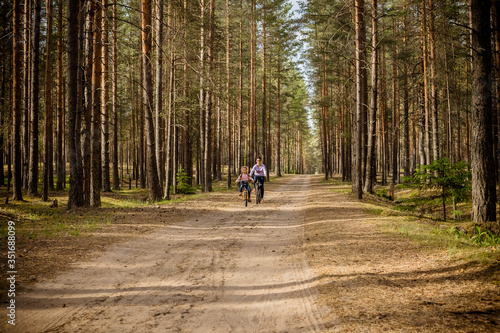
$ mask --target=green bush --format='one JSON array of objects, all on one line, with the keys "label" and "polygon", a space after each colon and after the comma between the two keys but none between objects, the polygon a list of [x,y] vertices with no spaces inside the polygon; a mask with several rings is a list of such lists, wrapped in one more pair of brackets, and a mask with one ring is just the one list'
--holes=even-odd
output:
[{"label": "green bush", "polygon": [[177,187],[177,193],[182,194],[194,194],[195,192],[195,188],[189,185],[189,178],[186,172],[181,168],[177,174],[176,173]]},{"label": "green bush", "polygon": [[450,197],[453,202],[453,212],[457,211],[456,207],[456,203],[463,201],[471,191],[471,173],[469,164],[462,161],[452,163],[446,158],[441,158],[435,160],[431,165],[419,166],[413,176],[404,178],[403,186],[406,187],[422,189],[431,189],[440,190],[444,213],[443,217],[446,221],[446,202]]}]

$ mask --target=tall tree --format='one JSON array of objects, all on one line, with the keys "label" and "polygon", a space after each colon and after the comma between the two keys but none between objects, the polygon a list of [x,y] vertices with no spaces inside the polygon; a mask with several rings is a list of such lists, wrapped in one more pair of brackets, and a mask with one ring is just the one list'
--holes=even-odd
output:
[{"label": "tall tree", "polygon": [[265,159],[267,155],[266,148],[267,139],[266,130],[267,129],[266,122],[266,117],[267,115],[266,110],[266,106],[267,98],[266,93],[267,89],[266,84],[266,27],[266,10],[267,4],[266,0],[264,0],[263,3],[262,33],[262,112],[261,116],[262,122],[262,133],[261,140],[262,138],[261,158]]},{"label": "tall tree", "polygon": [[46,12],[47,16],[47,49],[45,75],[45,119],[44,142],[44,166],[43,183],[42,200],[48,200],[49,180],[49,176],[52,176],[50,171],[53,167],[52,154],[53,146],[53,122],[52,99],[52,59],[51,55],[52,45],[52,0],[47,0]]},{"label": "tall tree", "polygon": [[440,156],[439,149],[438,106],[438,100],[436,82],[436,77],[437,73],[436,68],[435,35],[435,8],[432,0],[428,0],[429,10],[429,40],[430,56],[429,60],[430,64],[430,108],[432,120],[433,152],[433,157],[437,160]]},{"label": "tall tree", "polygon": [[57,100],[56,107],[57,111],[56,146],[56,165],[57,175],[56,190],[61,191],[63,187],[65,171],[65,165],[63,157],[63,111],[64,113],[63,104],[63,42],[62,38],[63,34],[63,0],[58,0],[58,25],[57,32],[59,36],[57,43]]},{"label": "tall tree", "polygon": [[96,2],[95,19],[94,27],[95,31],[94,36],[94,45],[93,49],[94,53],[93,68],[92,83],[93,95],[92,102],[91,139],[91,152],[90,197],[90,205],[93,207],[101,207],[101,198],[100,194],[101,186],[101,119],[102,90],[101,88],[102,82],[102,21],[103,11],[102,2]]},{"label": "tall tree", "polygon": [[27,190],[28,189],[29,177],[28,178],[29,170],[30,148],[30,125],[31,103],[30,94],[31,96],[30,85],[31,81],[32,53],[33,48],[32,45],[32,0],[25,0],[24,5],[25,5],[24,16],[24,82],[23,91],[24,95],[23,130],[23,168],[22,173],[23,188]]},{"label": "tall tree", "polygon": [[13,117],[13,185],[13,200],[23,200],[22,191],[22,173],[21,150],[21,139],[20,135],[21,131],[21,98],[22,86],[21,77],[22,51],[21,18],[22,14],[20,0],[14,0],[13,5],[13,97],[12,101]]},{"label": "tall tree", "polygon": [[113,169],[112,173],[113,181],[113,190],[119,190],[120,186],[118,162],[118,95],[118,86],[117,88],[118,80],[117,76],[118,72],[118,47],[117,38],[118,34],[117,23],[117,0],[113,0],[113,18],[112,22],[113,26],[112,54],[113,57],[112,64],[113,71],[112,72],[112,102],[113,124]]},{"label": "tall tree", "polygon": [[162,99],[163,100],[162,90],[163,58],[163,0],[156,0],[156,35],[155,45],[156,43],[155,66],[155,101],[154,99],[155,107],[155,133],[156,149],[155,153],[158,166],[158,175],[162,175],[162,143],[160,134],[161,130]]},{"label": "tall tree", "polygon": [[69,157],[70,165],[70,186],[68,203],[67,205],[68,209],[75,207],[79,207],[84,205],[83,194],[83,174],[79,173],[80,168],[77,163],[81,163],[80,150],[78,135],[80,137],[80,128],[77,127],[79,114],[78,111],[78,83],[79,50],[78,39],[79,25],[80,1],[69,1],[68,6],[68,61],[68,129]]},{"label": "tall tree", "polygon": [[363,71],[362,67],[366,65],[363,62],[363,53],[365,49],[366,36],[362,33],[366,30],[363,27],[364,24],[365,8],[364,0],[355,0],[355,52],[356,74],[356,109],[355,118],[356,126],[353,155],[353,161],[355,166],[353,169],[353,191],[356,195],[358,199],[362,198],[363,191],[362,184],[363,179],[362,166],[362,157],[363,125],[363,93],[364,81],[368,79],[363,75]]},{"label": "tall tree", "polygon": [[368,120],[368,141],[367,164],[367,171],[365,177],[365,185],[364,190],[369,193],[373,193],[373,186],[376,181],[376,157],[375,153],[376,139],[377,105],[378,101],[378,92],[377,88],[378,82],[378,28],[377,24],[378,18],[378,0],[372,0],[371,3],[372,10],[371,14],[372,18],[372,43],[371,66],[371,99],[370,110]]},{"label": "tall tree", "polygon": [[34,0],[34,19],[33,42],[33,57],[31,71],[32,69],[31,96],[31,105],[32,107],[30,117],[31,128],[30,135],[30,146],[29,169],[29,175],[28,194],[33,195],[38,195],[38,138],[39,100],[39,74],[40,52],[40,34],[41,12],[41,0]]},{"label": "tall tree", "polygon": [[149,200],[156,201],[161,199],[161,189],[157,170],[157,163],[155,153],[155,138],[152,107],[153,99],[152,72],[151,56],[152,36],[152,10],[151,0],[141,0],[141,43],[143,71],[143,87],[144,91],[142,104],[144,108],[145,123],[146,149],[148,180]]},{"label": "tall tree", "polygon": [[85,97],[86,105],[84,114],[83,139],[83,151],[84,197],[85,205],[90,207],[91,201],[91,186],[92,150],[91,146],[92,134],[93,97],[94,96],[93,83],[94,60],[95,26],[94,27],[95,19],[96,4],[90,1],[87,5],[86,34],[86,44],[85,48],[86,58],[86,72],[85,76],[86,92]]},{"label": "tall tree", "polygon": [[106,192],[111,191],[110,176],[109,129],[109,31],[108,8],[108,0],[103,0],[102,7],[103,5],[102,30],[102,82],[101,86],[102,100],[101,109],[102,129],[101,150],[102,158],[102,171],[101,175],[102,185],[102,190]]},{"label": "tall tree", "polygon": [[198,174],[197,180],[201,187],[202,192],[207,192],[205,179],[206,171],[205,173],[206,157],[205,150],[206,148],[205,143],[206,137],[205,133],[207,129],[206,127],[206,123],[205,94],[204,80],[205,72],[205,24],[204,20],[206,7],[205,0],[200,0],[200,39],[200,78],[199,87],[200,85],[199,102],[200,114],[199,123],[200,127],[199,132],[199,155]]},{"label": "tall tree", "polygon": [[230,83],[231,85],[230,76],[230,11],[229,0],[226,0],[226,103],[227,125],[227,136],[228,140],[227,149],[227,187],[230,188],[231,186],[231,173],[232,151],[232,147],[231,143],[232,139],[231,108],[230,99]]},{"label": "tall tree", "polygon": [[491,4],[490,0],[471,0],[470,5],[472,37],[472,109],[472,128],[474,135],[472,135],[471,163],[472,171],[472,217],[474,222],[479,223],[491,221],[496,221],[496,181],[494,166],[492,129],[492,84],[490,72],[491,66],[491,43],[490,10]]}]

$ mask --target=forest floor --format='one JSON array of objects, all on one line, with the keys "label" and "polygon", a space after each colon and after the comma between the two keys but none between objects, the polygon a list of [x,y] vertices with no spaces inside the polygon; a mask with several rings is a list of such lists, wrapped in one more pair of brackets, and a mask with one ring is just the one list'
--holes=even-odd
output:
[{"label": "forest floor", "polygon": [[[405,217],[380,213],[386,209],[352,199],[348,185],[322,181],[322,176],[285,176],[266,185],[265,204],[245,207],[235,191],[221,191],[174,203],[120,208],[110,207],[90,212],[96,216],[88,220],[89,210],[65,212],[73,219],[88,219],[77,229],[61,222],[58,230],[49,229],[46,237],[31,237],[29,232],[21,234],[17,257],[19,291],[16,295],[16,327],[7,327],[5,314],[0,325],[0,331],[19,332],[375,332],[500,332],[500,270],[497,249],[491,248],[490,260],[478,261],[398,235],[395,225],[406,222]],[[56,230],[60,237],[47,237]],[[0,216],[8,208],[1,204]],[[13,218],[11,213],[5,213],[3,219]],[[2,291],[3,306],[7,299]],[[2,258],[5,245],[2,236]],[[2,262],[2,274],[7,270]]]}]

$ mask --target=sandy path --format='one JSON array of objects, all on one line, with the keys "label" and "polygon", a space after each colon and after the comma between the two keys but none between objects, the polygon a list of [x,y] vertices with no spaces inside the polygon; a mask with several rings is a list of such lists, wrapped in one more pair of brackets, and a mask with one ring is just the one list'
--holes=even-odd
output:
[{"label": "sandy path", "polygon": [[311,332],[325,331],[316,303],[315,279],[306,263],[303,244],[306,199],[310,188],[310,176],[293,176],[275,185],[269,184],[265,205],[243,207],[242,202],[234,199],[235,193],[218,194],[219,201],[208,198],[204,204],[213,205],[211,209],[177,224],[173,222],[160,230],[128,242],[114,245],[93,261],[80,263],[73,270],[63,273],[53,280],[41,283],[17,299],[19,303],[16,332],[74,332],[78,331],[101,332]]}]

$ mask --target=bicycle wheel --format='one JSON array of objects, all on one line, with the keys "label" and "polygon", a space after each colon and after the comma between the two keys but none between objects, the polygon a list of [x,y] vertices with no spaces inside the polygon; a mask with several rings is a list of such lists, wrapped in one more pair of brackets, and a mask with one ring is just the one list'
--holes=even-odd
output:
[{"label": "bicycle wheel", "polygon": [[258,187],[257,186],[256,195],[256,203],[259,204],[260,204],[261,198],[261,188],[260,183]]},{"label": "bicycle wheel", "polygon": [[248,199],[248,192],[245,188],[244,195],[244,199],[245,207],[247,207]]}]

